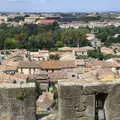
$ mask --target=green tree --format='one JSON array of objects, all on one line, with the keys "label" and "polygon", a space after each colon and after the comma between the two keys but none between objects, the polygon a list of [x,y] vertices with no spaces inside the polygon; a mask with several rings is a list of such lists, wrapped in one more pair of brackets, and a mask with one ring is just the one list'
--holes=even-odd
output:
[{"label": "green tree", "polygon": [[59,60],[60,58],[61,57],[57,54],[55,55],[51,55],[50,54],[49,59],[54,60]]},{"label": "green tree", "polygon": [[56,43],[56,47],[59,47],[57,48],[62,47],[64,46],[64,45],[62,41],[57,41]]},{"label": "green tree", "polygon": [[65,29],[61,34],[61,39],[66,46],[80,46],[85,45],[88,41],[86,39],[86,33],[80,29],[73,29],[69,28],[71,29]]},{"label": "green tree", "polygon": [[105,59],[104,58],[103,52],[102,54],[99,47],[97,50],[91,51],[88,52],[88,57],[95,58],[101,60]]},{"label": "green tree", "polygon": [[18,40],[17,40],[13,38],[7,38],[5,42],[6,46],[8,49],[12,49],[17,48],[19,44]]}]

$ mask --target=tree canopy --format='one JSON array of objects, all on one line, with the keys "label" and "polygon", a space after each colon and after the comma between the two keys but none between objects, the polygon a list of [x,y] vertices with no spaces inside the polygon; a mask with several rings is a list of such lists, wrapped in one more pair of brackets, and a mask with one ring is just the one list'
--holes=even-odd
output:
[{"label": "tree canopy", "polygon": [[63,29],[59,28],[59,26],[56,22],[51,25],[43,25],[37,24],[39,25],[33,24],[25,24],[24,26],[12,27],[14,26],[9,26],[5,24],[1,24],[0,27],[0,49],[6,49],[23,48],[34,51],[34,50],[43,49],[47,49],[51,50],[56,49],[59,47],[68,46],[75,46],[79,45],[82,46],[88,44],[88,42],[86,39],[86,34],[89,30],[87,28],[83,28],[75,29],[71,28],[67,29]]},{"label": "tree canopy", "polygon": [[96,34],[97,38],[98,38],[103,42],[105,46],[109,46],[113,43],[120,43],[120,36],[116,37],[115,36],[114,38],[115,34],[120,34],[120,27],[110,26],[108,27],[96,28],[94,29],[98,32]]},{"label": "tree canopy", "polygon": [[[55,21],[53,24],[49,25],[43,25],[37,24],[39,25],[33,24],[26,24],[22,26],[13,27],[6,24],[1,24],[0,27],[0,49],[9,49],[20,48],[27,49],[33,51],[40,49],[57,50],[57,48],[65,46],[71,47],[82,46],[86,46],[90,44],[88,40],[86,40],[86,33],[90,33],[90,29],[88,27],[84,28],[82,28],[82,27],[78,29],[70,28],[64,29],[60,28],[58,24]],[[120,27],[108,26],[110,27],[95,28],[96,37],[100,39],[104,44],[105,46],[109,46],[113,43],[120,43],[120,36],[116,37],[113,36],[116,34],[120,34]]]}]

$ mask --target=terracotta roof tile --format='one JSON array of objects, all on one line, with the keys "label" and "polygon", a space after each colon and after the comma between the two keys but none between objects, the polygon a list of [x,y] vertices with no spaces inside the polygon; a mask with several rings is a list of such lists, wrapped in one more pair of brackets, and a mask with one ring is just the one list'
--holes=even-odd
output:
[{"label": "terracotta roof tile", "polygon": [[19,63],[18,67],[21,68],[39,68],[40,66],[38,62],[34,61],[23,61],[19,62]]},{"label": "terracotta roof tile", "polygon": [[69,68],[74,68],[75,66],[75,61],[68,61],[70,60],[66,61],[52,60],[48,61],[41,61],[40,63],[40,67],[43,69],[56,69]]}]

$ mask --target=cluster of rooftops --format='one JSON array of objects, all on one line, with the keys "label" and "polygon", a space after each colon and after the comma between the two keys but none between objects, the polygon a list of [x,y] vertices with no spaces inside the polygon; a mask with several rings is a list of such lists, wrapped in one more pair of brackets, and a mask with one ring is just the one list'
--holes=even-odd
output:
[{"label": "cluster of rooftops", "polygon": [[47,70],[51,69],[49,70],[54,69],[59,69],[70,68],[74,68],[75,66],[75,61],[74,60],[70,60],[66,61],[68,60],[64,61],[54,60],[51,60],[47,61],[42,61],[38,62],[34,61],[23,61],[19,62],[19,63],[18,67],[21,68],[40,68],[44,70],[45,69],[49,69]]}]

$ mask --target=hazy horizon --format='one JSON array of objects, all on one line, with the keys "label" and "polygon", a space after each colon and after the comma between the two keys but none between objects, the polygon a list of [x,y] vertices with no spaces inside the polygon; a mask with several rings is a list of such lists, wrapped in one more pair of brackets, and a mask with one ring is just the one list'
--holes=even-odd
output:
[{"label": "hazy horizon", "polygon": [[94,0],[83,0],[85,1],[79,0],[3,0],[5,1],[0,1],[0,11],[3,12],[96,12],[113,11],[118,11],[120,10],[119,5],[120,1],[118,0],[98,0],[100,1]]}]

